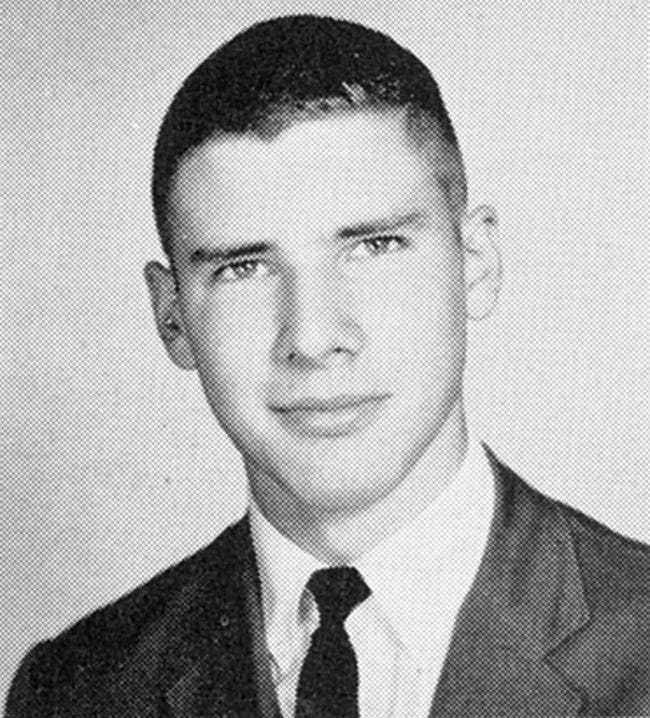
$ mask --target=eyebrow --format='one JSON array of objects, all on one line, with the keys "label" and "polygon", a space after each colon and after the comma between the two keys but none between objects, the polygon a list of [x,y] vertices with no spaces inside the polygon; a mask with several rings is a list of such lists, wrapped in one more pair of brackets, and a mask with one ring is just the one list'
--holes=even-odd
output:
[{"label": "eyebrow", "polygon": [[195,265],[205,263],[213,263],[220,262],[227,263],[240,258],[255,255],[265,254],[271,250],[271,244],[264,242],[245,244],[230,248],[223,249],[199,247],[190,253],[190,263]]},{"label": "eyebrow", "polygon": [[420,210],[415,211],[384,218],[362,222],[346,227],[340,229],[337,233],[337,237],[345,239],[396,231],[405,227],[420,224],[427,218],[427,213]]},{"label": "eyebrow", "polygon": [[[365,221],[341,228],[336,233],[336,238],[345,239],[394,232],[404,227],[416,225],[423,222],[428,216],[426,212],[419,210],[411,212],[374,220]],[[189,259],[191,264],[196,265],[207,263],[228,263],[244,257],[266,254],[272,250],[273,246],[270,242],[257,242],[235,246],[228,248],[222,248],[200,247],[192,251]]]}]

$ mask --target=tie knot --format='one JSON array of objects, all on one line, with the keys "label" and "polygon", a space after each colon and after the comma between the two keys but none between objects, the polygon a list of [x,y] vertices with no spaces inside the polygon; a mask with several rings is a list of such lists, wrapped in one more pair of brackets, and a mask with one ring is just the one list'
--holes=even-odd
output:
[{"label": "tie knot", "polygon": [[322,623],[333,621],[342,624],[354,608],[366,599],[371,592],[357,569],[352,567],[338,567],[336,568],[322,569],[314,572],[307,583],[307,587],[313,595],[318,606]]}]

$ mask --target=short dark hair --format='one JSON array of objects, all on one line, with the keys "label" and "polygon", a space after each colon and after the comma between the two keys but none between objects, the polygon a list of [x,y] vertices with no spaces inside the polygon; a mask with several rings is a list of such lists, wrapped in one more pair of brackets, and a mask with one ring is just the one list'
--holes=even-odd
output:
[{"label": "short dark hair", "polygon": [[386,35],[358,24],[329,17],[309,15],[293,15],[273,19],[253,25],[214,51],[187,77],[168,108],[160,128],[154,152],[152,194],[156,224],[166,253],[171,258],[171,242],[167,224],[168,197],[170,185],[181,158],[189,151],[215,136],[252,134],[262,138],[274,137],[290,123],[334,112],[367,109],[406,108],[413,116],[434,122],[436,130],[457,155],[460,171],[463,202],[465,197],[465,182],[457,139],[436,82],[421,61]]}]

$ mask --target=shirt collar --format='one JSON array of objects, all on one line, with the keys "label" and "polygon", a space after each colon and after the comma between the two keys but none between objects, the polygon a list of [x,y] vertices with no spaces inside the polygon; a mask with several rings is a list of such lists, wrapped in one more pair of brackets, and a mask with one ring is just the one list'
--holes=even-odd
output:
[{"label": "shirt collar", "polygon": [[[456,476],[436,499],[411,521],[354,562],[372,592],[372,598],[383,616],[390,624],[400,641],[417,663],[425,667],[442,635],[451,634],[455,617],[477,571],[486,544],[493,508],[494,488],[491,468],[483,447],[477,440],[470,438],[466,455]],[[261,582],[263,610],[269,650],[282,671],[289,664],[303,636],[306,606],[301,601],[305,585],[314,571],[326,566],[278,531],[264,516],[251,495],[249,513],[251,529]]]},{"label": "shirt collar", "polygon": [[306,607],[301,601],[305,586],[313,572],[327,566],[302,549],[276,529],[265,517],[251,495],[250,498],[249,517],[257,564],[260,575],[262,602],[267,644],[273,658],[282,672],[286,670],[294,656],[296,647],[303,638],[302,627],[306,618],[305,611]]},{"label": "shirt collar", "polygon": [[470,438],[466,455],[456,476],[435,500],[410,522],[359,558],[356,565],[370,587],[380,610],[416,663],[425,668],[430,664],[434,653],[439,652],[440,642],[450,639],[455,618],[476,574],[485,549],[493,511],[494,495],[494,480],[488,457],[479,441]]}]

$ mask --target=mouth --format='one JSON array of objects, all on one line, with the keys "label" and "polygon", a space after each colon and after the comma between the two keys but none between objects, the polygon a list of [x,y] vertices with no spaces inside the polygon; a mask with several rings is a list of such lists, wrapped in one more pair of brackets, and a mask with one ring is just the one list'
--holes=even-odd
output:
[{"label": "mouth", "polygon": [[371,424],[380,412],[382,406],[389,397],[388,393],[375,395],[345,395],[326,398],[310,397],[281,405],[271,407],[282,425],[292,433],[303,436],[318,437],[331,437],[342,436],[362,430]]}]

